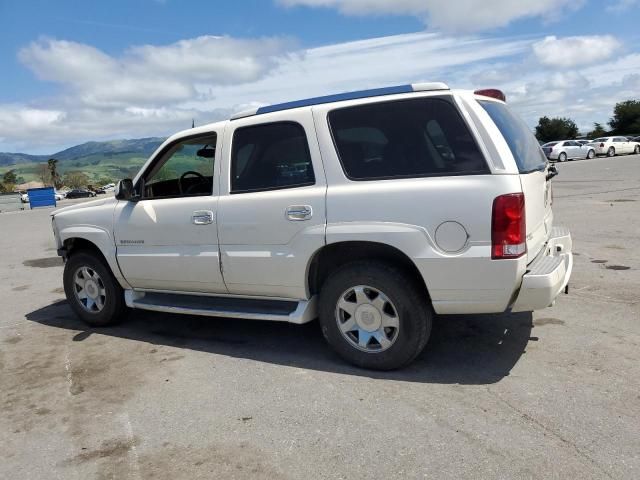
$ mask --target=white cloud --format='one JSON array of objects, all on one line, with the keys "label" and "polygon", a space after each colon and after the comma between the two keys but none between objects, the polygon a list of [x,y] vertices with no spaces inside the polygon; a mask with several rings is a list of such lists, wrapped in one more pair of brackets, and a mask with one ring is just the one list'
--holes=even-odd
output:
[{"label": "white cloud", "polygon": [[[85,141],[167,135],[190,126],[192,117],[198,125],[226,118],[233,112],[260,105],[352,90],[423,81],[445,81],[453,88],[497,87],[504,90],[510,103],[533,128],[541,115],[572,117],[581,128],[589,129],[594,121],[607,122],[615,102],[637,97],[640,90],[640,52],[594,62],[586,59],[567,70],[551,69],[541,65],[541,58],[535,54],[534,45],[555,45],[567,39],[467,36],[421,32],[327,45],[308,49],[291,49],[276,42],[259,55],[250,47],[262,40],[247,40],[239,43],[230,38],[214,63],[206,63],[212,47],[209,38],[184,40],[168,46],[131,47],[122,57],[114,57],[85,44],[50,40],[35,42],[22,51],[23,59],[40,78],[59,83],[62,87],[58,95],[21,105],[0,105],[0,151],[19,151],[47,153]],[[226,62],[238,61],[245,66],[241,73],[231,72]]]},{"label": "white cloud", "polygon": [[613,53],[621,47],[620,42],[614,37],[610,35],[603,35],[601,36],[577,36],[558,38],[555,36],[549,36],[540,41],[536,42],[532,45],[533,51],[538,60],[544,65],[556,68],[569,68],[580,65],[586,65],[609,58]]},{"label": "white cloud", "polygon": [[276,0],[282,5],[291,7],[297,6],[337,8],[341,12],[348,15],[379,15],[386,14],[415,16],[426,22],[429,26],[445,30],[462,31],[479,31],[504,26],[518,19],[537,17],[542,17],[546,20],[558,18],[565,9],[574,10],[579,8],[584,4],[583,0],[440,0]]},{"label": "white cloud", "polygon": [[186,100],[193,97],[195,93],[194,86],[195,82],[209,82],[217,84],[243,83],[255,80],[263,75],[276,64],[277,55],[290,45],[285,39],[267,38],[249,40],[226,37],[203,36],[164,46],[147,45],[132,47],[120,58],[112,57],[89,45],[61,40],[45,39],[32,43],[18,52],[19,59],[41,79],[63,84],[78,94],[84,103],[95,105],[152,105],[162,102]]}]

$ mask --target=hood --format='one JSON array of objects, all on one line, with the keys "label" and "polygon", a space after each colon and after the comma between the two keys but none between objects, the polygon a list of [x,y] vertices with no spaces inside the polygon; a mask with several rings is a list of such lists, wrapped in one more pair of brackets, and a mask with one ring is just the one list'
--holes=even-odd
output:
[{"label": "hood", "polygon": [[119,201],[114,197],[105,198],[81,203],[57,209],[51,213],[51,216],[55,216],[59,214],[82,209],[94,207],[111,204],[115,204]]}]

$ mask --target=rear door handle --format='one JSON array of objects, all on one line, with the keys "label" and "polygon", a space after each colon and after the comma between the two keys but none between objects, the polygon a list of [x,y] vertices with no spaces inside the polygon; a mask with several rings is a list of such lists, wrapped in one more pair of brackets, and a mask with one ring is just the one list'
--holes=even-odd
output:
[{"label": "rear door handle", "polygon": [[201,210],[203,211],[194,211],[192,217],[192,223],[196,225],[205,225],[213,223],[214,215],[212,211]]},{"label": "rear door handle", "polygon": [[286,216],[288,220],[295,221],[303,221],[312,218],[312,207],[308,205],[293,205],[286,208]]}]

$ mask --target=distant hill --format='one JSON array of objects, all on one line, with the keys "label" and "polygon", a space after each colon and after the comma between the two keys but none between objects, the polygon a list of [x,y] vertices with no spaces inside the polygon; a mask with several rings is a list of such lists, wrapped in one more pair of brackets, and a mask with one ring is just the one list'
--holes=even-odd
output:
[{"label": "distant hill", "polygon": [[149,156],[164,140],[164,138],[154,137],[149,138],[117,140],[101,142],[92,141],[63,150],[48,157],[57,159],[61,162],[77,159],[93,155],[97,155],[110,156],[118,154],[137,154],[137,156]]},{"label": "distant hill", "polygon": [[14,170],[21,182],[30,181],[38,181],[41,177],[42,168],[49,158],[54,158],[58,160],[58,172],[63,175],[71,171],[80,171],[86,174],[93,181],[110,181],[134,176],[140,167],[165,139],[152,136],[149,138],[118,140],[99,142],[94,141],[75,146],[50,155],[31,155],[20,153],[0,153],[0,176],[9,170]]},{"label": "distant hill", "polygon": [[6,153],[0,152],[0,166],[19,165],[19,164],[30,163],[34,162],[45,161],[51,157],[39,155],[32,155],[20,153]]},{"label": "distant hill", "polygon": [[100,142],[94,141],[75,146],[49,155],[32,155],[21,153],[0,153],[0,166],[6,167],[7,166],[46,161],[50,158],[55,158],[59,160],[61,165],[67,161],[75,160],[90,156],[96,156],[109,157],[124,154],[129,154],[136,157],[148,157],[164,140],[164,138],[154,137],[149,138],[116,140]]}]

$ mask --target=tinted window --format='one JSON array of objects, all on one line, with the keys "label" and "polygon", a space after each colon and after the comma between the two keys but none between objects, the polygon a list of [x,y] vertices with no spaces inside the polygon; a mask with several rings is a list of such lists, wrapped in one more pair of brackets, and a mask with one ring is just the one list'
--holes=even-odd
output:
[{"label": "tinted window", "polygon": [[447,100],[435,98],[418,99],[379,103],[345,108],[330,112],[329,121],[335,144],[345,173],[351,180],[362,180],[382,178],[432,176],[490,173],[486,163],[473,138],[455,107]]},{"label": "tinted window", "polygon": [[234,132],[231,165],[231,189],[232,193],[266,190],[309,185],[314,185],[315,179],[307,139],[303,127],[297,123],[289,122],[281,122],[240,128]]},{"label": "tinted window", "polygon": [[536,170],[543,170],[546,166],[547,160],[532,132],[523,121],[508,108],[505,104],[491,101],[479,101],[480,105],[485,109],[496,125],[502,134],[510,149],[518,167],[520,173],[525,173]]},{"label": "tinted window", "polygon": [[149,171],[145,176],[143,198],[160,198],[205,195],[211,195],[213,187],[213,172],[216,143],[216,135],[212,134],[205,137],[185,140],[174,144]]}]

